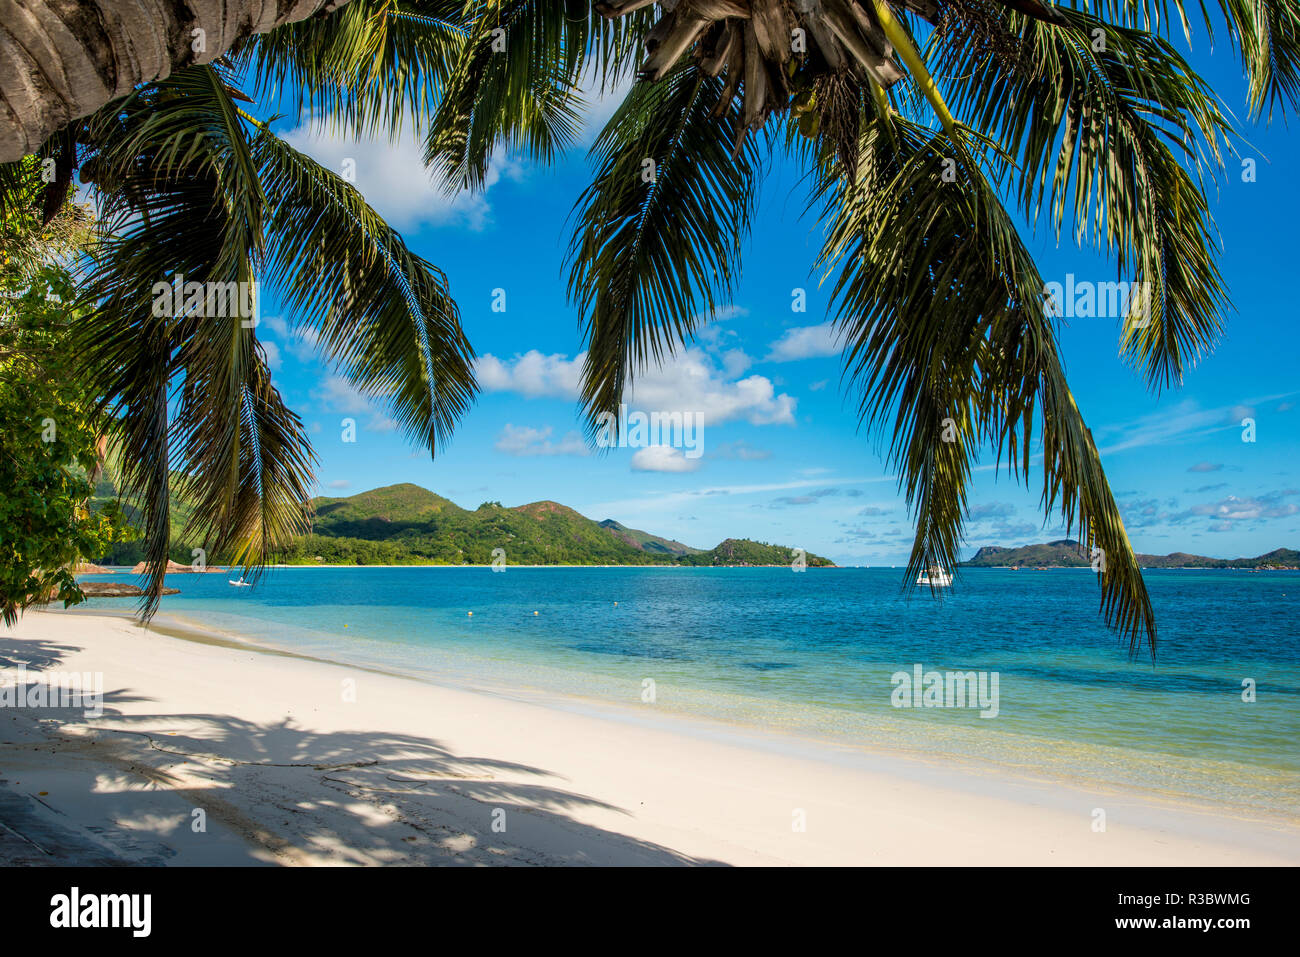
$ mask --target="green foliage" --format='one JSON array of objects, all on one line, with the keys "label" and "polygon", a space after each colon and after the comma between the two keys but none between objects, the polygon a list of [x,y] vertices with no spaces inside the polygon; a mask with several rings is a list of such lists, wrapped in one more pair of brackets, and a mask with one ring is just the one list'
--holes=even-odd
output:
[{"label": "green foliage", "polygon": [[71,255],[89,242],[92,223],[91,216],[86,208],[66,200],[66,193],[52,197],[43,180],[49,161],[29,155],[16,163],[0,165],[0,273],[10,293],[36,270],[49,265],[57,258]]},{"label": "green foliage", "polygon": [[629,544],[597,523],[555,502],[540,502],[508,509],[495,502],[486,502],[474,511],[464,510],[443,497],[413,485],[405,484],[378,489],[343,499],[318,499],[312,537],[298,540],[282,557],[283,562],[313,563],[316,556],[345,563],[375,564],[491,564],[494,549],[503,548],[509,564],[541,565],[650,564],[667,560]]},{"label": "green foliage", "polygon": [[[682,558],[679,564],[701,566],[789,566],[795,559],[794,549],[743,539],[727,539],[711,550]],[[804,557],[808,567],[830,567],[834,564],[828,559],[807,552]]]},{"label": "green foliage", "polygon": [[664,538],[636,529],[629,528],[612,519],[606,519],[599,524],[624,541],[647,552],[680,555],[698,554],[701,550],[693,548],[678,541]]},{"label": "green foliage", "polygon": [[[794,556],[791,548],[731,539],[706,552],[608,520],[598,523],[563,505],[548,500],[507,509],[498,502],[486,502],[471,512],[420,486],[404,483],[341,498],[318,498],[313,501],[315,518],[311,534],[297,537],[274,553],[274,561],[286,564],[356,564],[360,565],[491,564],[495,548],[504,549],[506,563],[518,565],[691,565],[696,566],[789,565]],[[110,548],[102,560],[108,564],[133,564],[141,559],[138,545],[131,543]],[[188,545],[174,545],[170,558],[185,563],[191,561]],[[98,493],[103,501],[115,499],[116,491],[102,483]],[[832,565],[829,560],[808,554],[809,566]],[[209,556],[214,563],[225,564],[228,558],[218,553]],[[187,508],[182,501],[173,500],[173,513]],[[135,514],[128,503],[126,513]]]},{"label": "green foliage", "polygon": [[[297,329],[309,330],[323,353],[360,392],[383,401],[410,439],[433,452],[443,446],[474,396],[473,355],[442,272],[416,254],[343,178],[290,147],[239,104],[249,102],[227,61],[188,68],[140,88],[68,129],[52,147],[60,170],[77,170],[101,201],[100,240],[82,266],[82,299],[91,309],[75,330],[81,377],[110,417],[115,466],[114,481],[143,536],[134,549],[152,568],[141,612],[155,610],[165,562],[181,541],[241,565],[250,579],[272,554],[307,530],[315,458],[301,421],[276,390],[251,316],[239,310],[197,308],[203,297],[159,308],[158,290],[176,282],[258,291],[257,285],[277,287]],[[248,49],[274,59],[278,47],[271,41]],[[392,59],[375,67],[382,73],[400,68]],[[347,83],[332,89],[344,99],[352,95]],[[183,502],[184,522],[178,522],[174,504]]]},{"label": "green foliage", "polygon": [[7,268],[0,279],[0,413],[0,605],[0,616],[9,625],[31,604],[56,599],[68,606],[84,600],[73,574],[78,561],[101,554],[110,543],[128,538],[133,533],[115,502],[96,509],[89,507],[102,443],[92,416],[93,398],[69,370],[67,326],[72,317],[67,304],[76,294],[65,268],[49,263],[21,270]]}]

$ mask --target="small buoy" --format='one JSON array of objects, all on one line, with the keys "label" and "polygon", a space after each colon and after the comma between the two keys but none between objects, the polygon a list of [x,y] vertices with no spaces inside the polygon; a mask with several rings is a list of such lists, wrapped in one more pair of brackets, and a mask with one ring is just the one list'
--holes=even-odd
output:
[{"label": "small buoy", "polygon": [[618,602],[616,601],[614,601],[613,604],[616,608],[618,604]]},{"label": "small buoy", "polygon": [[349,627],[346,623],[344,626],[345,630],[346,629]]},{"label": "small buoy", "polygon": [[534,612],[534,616],[538,616],[539,614],[539,612],[535,610]]},{"label": "small buoy", "polygon": [[47,796],[49,792],[47,791],[42,791],[38,792],[40,796]]},{"label": "small buoy", "polygon": [[470,611],[466,613],[468,617],[472,617],[474,612]]}]

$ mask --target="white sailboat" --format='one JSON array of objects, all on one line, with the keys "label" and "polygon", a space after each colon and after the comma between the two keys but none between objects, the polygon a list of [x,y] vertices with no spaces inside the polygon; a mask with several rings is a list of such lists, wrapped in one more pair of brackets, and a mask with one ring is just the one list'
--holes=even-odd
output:
[{"label": "white sailboat", "polygon": [[923,585],[933,587],[947,587],[952,585],[952,575],[940,566],[931,566],[921,572],[916,581],[916,585]]}]

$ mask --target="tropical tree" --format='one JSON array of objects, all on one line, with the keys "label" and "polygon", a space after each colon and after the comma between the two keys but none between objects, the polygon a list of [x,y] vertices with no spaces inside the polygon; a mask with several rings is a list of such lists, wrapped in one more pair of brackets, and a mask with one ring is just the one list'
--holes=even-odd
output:
[{"label": "tropical tree", "polygon": [[234,68],[225,60],[186,68],[58,131],[41,150],[47,195],[65,195],[75,174],[98,202],[97,240],[79,262],[80,298],[90,309],[74,330],[78,375],[96,396],[112,442],[120,493],[136,509],[150,571],[143,612],[151,614],[160,595],[171,536],[171,501],[175,495],[193,511],[181,536],[255,576],[270,555],[308,528],[314,454],[300,418],[286,406],[273,383],[257,330],[262,284],[275,285],[300,335],[309,336],[358,390],[385,402],[408,436],[433,451],[442,445],[475,393],[471,350],[442,272],[412,251],[344,178],[290,147],[248,109]]},{"label": "tropical tree", "polygon": [[[636,79],[592,148],[595,176],[576,204],[569,281],[587,346],[581,398],[593,430],[638,376],[688,341],[734,289],[766,158],[783,152],[805,165],[811,206],[826,228],[816,265],[833,290],[832,316],[843,342],[844,378],[864,423],[882,436],[917,526],[906,581],[928,565],[956,563],[974,460],[985,449],[1019,481],[1041,474],[1043,511],[1058,514],[1095,551],[1104,614],[1136,650],[1157,640],[1150,602],[1096,447],[1066,381],[1045,284],[1016,219],[1107,251],[1118,275],[1150,295],[1133,297],[1119,331],[1121,353],[1156,390],[1180,383],[1185,370],[1213,347],[1229,304],[1219,271],[1206,190],[1240,140],[1237,129],[1170,40],[1172,30],[1226,34],[1247,71],[1251,118],[1295,107],[1300,87],[1300,0],[1221,0],[1214,11],[1175,0],[765,0],[600,0],[592,11],[580,0],[469,0],[464,4],[356,0],[338,15],[287,26],[253,42],[262,55],[262,81],[296,79],[314,110],[342,126],[396,127],[434,85],[441,92],[425,132],[427,161],[456,187],[478,188],[499,145],[545,161],[574,140],[583,89],[594,78],[605,95],[630,74]],[[384,32],[397,23],[424,23],[434,37],[453,19],[465,34],[452,71],[424,70],[400,53],[412,38]],[[401,85],[379,84],[343,65],[382,64],[395,57],[408,69]]]}]

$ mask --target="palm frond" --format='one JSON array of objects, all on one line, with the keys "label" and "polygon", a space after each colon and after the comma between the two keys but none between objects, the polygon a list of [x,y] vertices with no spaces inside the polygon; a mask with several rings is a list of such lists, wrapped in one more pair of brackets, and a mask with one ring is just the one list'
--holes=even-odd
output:
[{"label": "palm frond", "polygon": [[329,15],[295,22],[244,41],[231,56],[234,63],[246,74],[257,96],[288,93],[299,116],[308,115],[326,128],[353,136],[396,135],[404,122],[417,122],[436,108],[469,31],[464,0],[354,0]]},{"label": "palm frond", "polygon": [[754,208],[759,159],[752,138],[734,157],[730,130],[740,108],[734,100],[727,104],[722,123],[714,116],[724,82],[685,65],[660,83],[638,82],[591,149],[599,170],[575,206],[576,224],[569,252],[569,298],[579,307],[587,351],[581,398],[592,421],[601,413],[615,410],[627,384],[651,362],[657,363],[693,334],[702,314],[707,317],[728,297],[739,270],[740,249]]},{"label": "palm frond", "polygon": [[[1274,108],[1280,104],[1293,110],[1300,106],[1300,0],[1218,0],[1218,12],[1226,24],[1230,42],[1239,53],[1249,82],[1249,99],[1252,116],[1259,117],[1267,107],[1271,119]],[[1167,35],[1176,24],[1189,42],[1193,35],[1193,25],[1184,0],[1071,0],[1070,6],[1094,10],[1096,15],[1112,23]],[[1199,5],[1200,21],[1213,43],[1217,25],[1211,14],[1211,5],[1202,0]]]},{"label": "palm frond", "polygon": [[256,297],[259,282],[276,282],[300,324],[313,326],[324,349],[360,389],[388,403],[410,436],[433,449],[442,445],[473,396],[472,355],[441,272],[407,250],[399,237],[346,182],[274,137],[267,125],[241,112],[222,68],[196,68],[140,92],[90,125],[97,139],[84,170],[105,195],[105,239],[87,268],[87,297],[96,307],[79,332],[89,379],[119,423],[124,493],[141,507],[150,577],[142,613],[156,610],[169,544],[169,488],[195,509],[184,536],[258,574],[272,553],[304,530],[315,458],[298,417],[287,409],[273,384],[247,310],[196,310],[189,301],[155,309],[160,282],[229,284]]},{"label": "palm frond", "polygon": [[281,289],[298,325],[313,328],[321,346],[359,390],[386,403],[409,438],[436,452],[449,439],[456,423],[472,402],[477,389],[472,367],[474,353],[460,325],[459,313],[441,270],[407,249],[401,239],[347,182],[263,129],[253,145],[270,202],[267,218],[269,251],[266,276]]},{"label": "palm frond", "polygon": [[443,177],[449,190],[482,188],[493,152],[500,147],[546,163],[575,142],[580,131],[583,106],[579,85],[589,67],[603,86],[614,82],[626,69],[639,36],[636,27],[644,22],[644,12],[629,23],[609,24],[593,14],[586,0],[470,0],[465,9],[470,21],[468,39],[427,132],[425,161]]},{"label": "palm frond", "polygon": [[1093,243],[1114,254],[1118,278],[1140,291],[1123,318],[1122,349],[1155,387],[1180,382],[1183,371],[1215,346],[1229,302],[1216,261],[1216,241],[1205,195],[1206,177],[1218,171],[1233,132],[1210,90],[1166,40],[1139,30],[1112,26],[1080,12],[1061,11],[1062,25],[1006,14],[969,23],[950,18],[935,36],[931,51],[939,71],[953,75],[948,84],[954,111],[970,127],[984,131],[1015,156],[1016,164],[1007,164],[1019,202],[1032,220],[1039,216],[1046,197],[1048,218],[1058,233],[1068,219],[1080,246]]},{"label": "palm frond", "polygon": [[225,108],[226,95],[213,67],[185,71],[166,83],[150,87],[89,119],[90,152],[82,177],[100,188],[102,241],[86,264],[85,298],[93,309],[76,331],[89,383],[112,415],[114,444],[120,449],[122,494],[138,505],[149,572],[141,613],[151,615],[159,601],[171,537],[170,490],[175,463],[172,380],[184,366],[178,355],[186,335],[201,331],[199,318],[154,314],[155,282],[170,282],[177,273],[199,283],[218,278],[250,257],[249,234],[242,224],[231,224],[221,198],[229,198],[231,207],[256,212],[256,198],[245,195],[257,187],[245,164],[231,154],[243,143],[238,121]]},{"label": "palm frond", "polygon": [[186,366],[179,407],[173,425],[175,456],[185,469],[173,480],[173,489],[194,511],[181,537],[202,543],[207,552],[243,566],[244,577],[256,581],[269,558],[306,530],[315,457],[299,417],[285,407],[250,329],[234,317],[215,321],[224,328],[202,351],[214,353],[211,358],[198,359]]},{"label": "palm frond", "polygon": [[1145,587],[1095,447],[1067,385],[1043,301],[1041,276],[983,170],[964,163],[955,181],[945,182],[939,174],[951,150],[948,140],[903,119],[872,116],[863,127],[861,174],[847,184],[838,169],[825,168],[818,188],[832,223],[821,265],[837,275],[834,293],[837,326],[845,341],[845,378],[857,395],[863,424],[891,435],[887,456],[900,469],[900,486],[916,518],[917,530],[907,572],[909,583],[927,566],[957,564],[969,483],[979,450],[991,445],[1012,475],[1029,480],[1036,415],[1040,410],[1045,512],[1058,509],[1068,529],[1077,526],[1085,543],[1100,550],[1103,612],[1128,640],[1131,653],[1156,644],[1155,624]]}]

